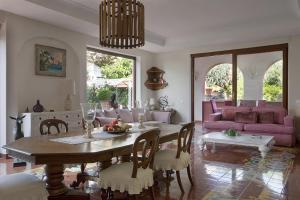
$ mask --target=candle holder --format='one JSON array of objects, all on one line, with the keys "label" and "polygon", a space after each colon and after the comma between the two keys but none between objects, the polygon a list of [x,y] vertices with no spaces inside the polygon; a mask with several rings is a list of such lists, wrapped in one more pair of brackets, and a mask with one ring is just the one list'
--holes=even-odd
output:
[{"label": "candle holder", "polygon": [[143,129],[146,127],[143,125],[144,119],[144,113],[139,113],[138,116],[139,125],[138,127],[139,129]]},{"label": "candle holder", "polygon": [[86,123],[87,126],[85,130],[86,132],[85,137],[88,138],[92,138],[92,134],[91,134],[93,127],[93,125],[92,124],[95,119],[96,113],[97,104],[95,103],[80,103],[83,117],[83,119]]}]

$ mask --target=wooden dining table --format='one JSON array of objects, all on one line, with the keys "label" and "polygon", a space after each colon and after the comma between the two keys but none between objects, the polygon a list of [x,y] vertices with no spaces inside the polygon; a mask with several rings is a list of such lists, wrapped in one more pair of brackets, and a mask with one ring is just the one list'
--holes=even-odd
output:
[{"label": "wooden dining table", "polygon": [[[141,130],[116,137],[107,139],[103,139],[79,144],[69,144],[51,141],[51,139],[58,137],[75,136],[79,134],[78,132],[70,132],[56,136],[49,135],[36,137],[25,137],[4,146],[3,147],[9,155],[37,165],[41,164],[45,164],[46,184],[46,188],[49,194],[49,199],[62,199],[66,200],[71,199],[89,199],[89,195],[70,189],[63,183],[64,177],[64,164],[87,163],[100,162],[100,171],[110,166],[113,157],[119,156],[123,157],[124,160],[129,159],[132,152],[132,147],[136,138],[145,131]],[[159,142],[162,143],[168,142],[176,139],[179,132],[182,126],[181,125],[161,124],[153,124],[153,126],[160,130],[160,138]]]}]

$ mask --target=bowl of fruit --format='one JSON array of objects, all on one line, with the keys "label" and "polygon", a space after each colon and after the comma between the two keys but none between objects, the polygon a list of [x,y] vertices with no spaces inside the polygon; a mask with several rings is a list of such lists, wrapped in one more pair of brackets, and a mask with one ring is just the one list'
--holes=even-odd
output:
[{"label": "bowl of fruit", "polygon": [[106,132],[115,134],[128,132],[129,130],[132,126],[126,123],[123,123],[117,120],[113,120],[111,123],[103,126],[103,131],[107,131]]}]

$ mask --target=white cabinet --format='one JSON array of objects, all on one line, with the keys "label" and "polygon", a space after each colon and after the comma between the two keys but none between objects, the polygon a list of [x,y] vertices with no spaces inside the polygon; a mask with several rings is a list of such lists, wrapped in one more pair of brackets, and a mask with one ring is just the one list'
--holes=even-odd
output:
[{"label": "white cabinet", "polygon": [[23,127],[24,135],[25,137],[36,136],[40,136],[40,124],[43,120],[50,119],[59,119],[65,121],[68,125],[69,131],[78,131],[82,130],[82,115],[80,110],[76,110],[78,111],[72,111],[52,112],[31,113],[24,113],[22,114],[26,116],[23,120]]}]

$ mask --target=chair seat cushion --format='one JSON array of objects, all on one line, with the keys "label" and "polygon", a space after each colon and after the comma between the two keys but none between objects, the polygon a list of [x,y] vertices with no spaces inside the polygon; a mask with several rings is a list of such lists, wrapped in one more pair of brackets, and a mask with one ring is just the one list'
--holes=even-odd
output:
[{"label": "chair seat cushion", "polygon": [[186,152],[181,152],[180,158],[176,159],[177,150],[172,150],[166,149],[168,150],[161,150],[157,152],[156,152],[154,160],[154,169],[157,170],[170,170],[172,169],[177,171],[186,168],[190,164],[191,160],[190,154]]},{"label": "chair seat cushion", "polygon": [[33,175],[22,173],[16,173],[18,174],[5,175],[0,177],[0,199],[7,200],[47,200],[48,198],[48,192],[47,192],[45,183]]},{"label": "chair seat cushion", "polygon": [[294,127],[288,127],[283,125],[277,124],[245,124],[244,129],[246,131],[260,132],[264,133],[264,132],[276,134],[293,134],[294,132]]},{"label": "chair seat cushion", "polygon": [[99,184],[100,188],[102,188],[106,189],[110,187],[112,191],[118,190],[121,192],[127,191],[130,194],[138,194],[142,192],[144,188],[145,189],[152,186],[153,184],[153,170],[149,168],[143,169],[144,168],[139,168],[137,172],[137,176],[136,178],[132,178],[133,163],[129,162],[125,162],[125,163],[113,165],[110,167],[100,172]]}]

